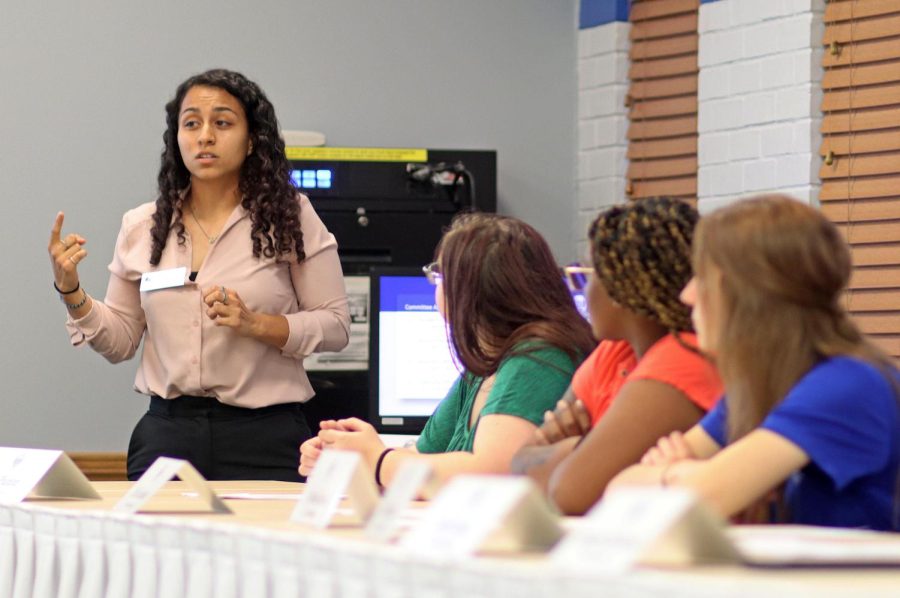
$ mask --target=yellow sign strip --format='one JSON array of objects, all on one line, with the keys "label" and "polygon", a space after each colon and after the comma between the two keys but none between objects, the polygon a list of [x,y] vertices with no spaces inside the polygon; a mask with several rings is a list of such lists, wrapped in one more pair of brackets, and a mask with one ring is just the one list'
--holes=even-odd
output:
[{"label": "yellow sign strip", "polygon": [[318,147],[286,146],[286,156],[290,160],[352,161],[397,162],[426,162],[428,158],[428,149],[400,148],[333,147]]}]

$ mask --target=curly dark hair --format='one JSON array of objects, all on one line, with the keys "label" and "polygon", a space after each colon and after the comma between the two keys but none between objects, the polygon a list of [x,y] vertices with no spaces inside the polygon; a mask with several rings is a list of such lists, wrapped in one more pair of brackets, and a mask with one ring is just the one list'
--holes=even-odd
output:
[{"label": "curly dark hair", "polygon": [[305,258],[296,189],[290,180],[290,168],[273,106],[259,86],[239,73],[223,69],[213,69],[189,78],[179,85],[173,99],[165,106],[167,128],[163,136],[165,145],[158,177],[158,194],[151,232],[152,242],[150,261],[151,265],[158,265],[172,225],[176,227],[179,245],[183,245],[186,241],[181,209],[185,191],[190,183],[190,174],[183,161],[178,145],[179,111],[187,91],[196,86],[208,86],[224,90],[240,102],[246,114],[252,150],[241,167],[239,189],[242,195],[242,205],[249,213],[252,225],[251,234],[254,257],[278,257],[295,252],[299,262]]},{"label": "curly dark hair", "polygon": [[680,301],[680,293],[692,277],[691,250],[693,235],[699,216],[695,208],[683,201],[666,198],[651,198],[611,207],[600,214],[591,225],[589,233],[593,265],[598,279],[610,297],[619,304],[662,325],[671,332],[692,331],[690,308]]}]

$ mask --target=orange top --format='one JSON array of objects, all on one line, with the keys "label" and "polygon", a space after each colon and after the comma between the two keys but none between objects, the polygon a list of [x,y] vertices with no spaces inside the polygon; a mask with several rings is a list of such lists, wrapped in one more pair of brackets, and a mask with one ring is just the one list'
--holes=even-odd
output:
[{"label": "orange top", "polygon": [[[675,388],[705,411],[709,410],[723,394],[724,388],[713,365],[700,355],[682,346],[674,336],[670,334],[657,341],[639,361],[626,341],[602,341],[576,372],[572,381],[572,388],[575,395],[586,407],[595,425],[611,405],[613,399],[627,382],[644,379],[662,382]],[[696,334],[683,332],[679,335],[685,344],[696,346]]]}]

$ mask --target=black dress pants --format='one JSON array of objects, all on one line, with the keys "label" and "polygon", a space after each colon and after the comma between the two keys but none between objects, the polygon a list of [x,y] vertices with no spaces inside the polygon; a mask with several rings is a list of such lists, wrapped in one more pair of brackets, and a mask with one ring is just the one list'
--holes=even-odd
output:
[{"label": "black dress pants", "polygon": [[128,450],[127,471],[129,481],[138,479],[158,457],[163,456],[187,460],[208,480],[273,480],[299,482],[305,480],[298,473],[300,444],[311,436],[300,403],[281,404],[255,409],[248,409],[226,405],[213,398],[185,396],[167,400],[153,395],[148,410],[138,422],[132,434]]}]

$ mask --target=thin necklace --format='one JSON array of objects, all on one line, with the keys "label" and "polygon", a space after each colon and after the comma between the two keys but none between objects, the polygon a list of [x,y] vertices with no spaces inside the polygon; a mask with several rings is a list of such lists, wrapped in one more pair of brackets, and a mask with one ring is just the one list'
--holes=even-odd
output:
[{"label": "thin necklace", "polygon": [[197,225],[200,229],[202,233],[206,236],[210,245],[214,244],[220,235],[210,236],[202,225],[197,218],[194,212],[190,203],[188,203],[188,208],[192,217]]}]

